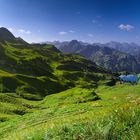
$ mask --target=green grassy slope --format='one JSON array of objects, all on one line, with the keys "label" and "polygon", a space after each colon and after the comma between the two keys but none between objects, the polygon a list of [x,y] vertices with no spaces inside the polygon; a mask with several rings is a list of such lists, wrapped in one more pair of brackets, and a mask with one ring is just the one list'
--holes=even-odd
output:
[{"label": "green grassy slope", "polygon": [[[28,105],[33,107],[29,108],[25,106],[26,113],[22,116],[13,113],[14,117],[10,114],[11,119],[0,123],[0,131],[1,139],[12,140],[25,140],[32,139],[30,140],[55,139],[55,140],[62,139],[60,140],[67,139],[103,139],[139,139],[139,121],[140,105],[139,107],[140,99],[140,85],[133,86],[129,85],[119,85],[119,84],[113,87],[101,86],[97,90],[90,89],[76,88],[70,89],[64,92],[47,96],[44,100],[35,102],[21,99],[20,100]],[[18,101],[16,101],[15,108]],[[96,96],[95,92],[98,94]],[[9,117],[9,114],[6,115]]]},{"label": "green grassy slope", "polygon": [[45,44],[44,45],[36,44],[29,44],[21,40],[16,39],[12,42],[6,41],[1,41],[0,44],[0,89],[2,93],[12,92],[17,94],[26,99],[33,100],[40,100],[47,95],[57,93],[73,87],[81,85],[82,86],[86,85],[90,87],[94,87],[98,86],[98,82],[102,80],[111,80],[111,73],[106,70],[98,66],[82,57],[78,55],[65,55],[63,54],[53,46]]}]

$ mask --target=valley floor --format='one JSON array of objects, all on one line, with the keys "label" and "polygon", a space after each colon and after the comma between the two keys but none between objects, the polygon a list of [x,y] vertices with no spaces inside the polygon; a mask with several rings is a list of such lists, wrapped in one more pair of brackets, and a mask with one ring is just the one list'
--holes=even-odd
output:
[{"label": "valley floor", "polygon": [[118,84],[112,87],[106,86],[100,86],[94,92],[94,89],[83,89],[78,87],[59,93],[47,96],[43,101],[29,101],[21,98],[16,95],[12,94],[0,94],[0,139],[3,140],[95,140],[109,140],[115,139],[124,140],[135,140],[140,139],[139,128],[140,130],[140,84],[134,86],[127,84],[122,85]]}]

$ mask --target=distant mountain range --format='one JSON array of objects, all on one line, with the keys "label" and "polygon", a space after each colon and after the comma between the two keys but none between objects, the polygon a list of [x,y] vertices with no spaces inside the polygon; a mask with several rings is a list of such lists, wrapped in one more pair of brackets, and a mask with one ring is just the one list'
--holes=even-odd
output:
[{"label": "distant mountain range", "polygon": [[101,45],[104,46],[105,46],[116,49],[116,50],[127,53],[133,55],[138,55],[140,52],[140,45],[139,45],[135,43],[125,43],[115,42],[114,41],[104,44]]},{"label": "distant mountain range", "polygon": [[102,66],[113,71],[121,71],[136,72],[140,72],[140,55],[139,57],[140,51],[140,46],[134,43],[126,43],[114,42],[104,43],[106,44],[96,43],[90,44],[82,42],[75,40],[73,40],[69,42],[68,41],[64,42],[54,41],[56,42],[49,42],[49,43],[54,45],[61,51],[65,53],[79,54],[91,60],[97,64],[97,65]]},{"label": "distant mountain range", "polygon": [[[122,43],[113,41],[107,43],[101,44],[103,43],[92,43],[92,44],[90,43],[79,41],[75,40],[75,41],[78,41],[76,42],[80,43],[81,46],[93,45],[93,46],[97,45],[95,46],[106,47],[107,47],[115,49],[121,52],[127,53],[133,55],[139,55],[140,53],[140,45],[139,45],[135,43],[124,43],[126,42]],[[56,45],[55,46],[55,47],[59,48],[57,49],[62,48],[70,43],[71,41],[66,41],[62,42],[58,41],[53,41],[55,42],[44,42],[44,43]],[[74,41],[73,39],[72,42],[73,41]]]}]

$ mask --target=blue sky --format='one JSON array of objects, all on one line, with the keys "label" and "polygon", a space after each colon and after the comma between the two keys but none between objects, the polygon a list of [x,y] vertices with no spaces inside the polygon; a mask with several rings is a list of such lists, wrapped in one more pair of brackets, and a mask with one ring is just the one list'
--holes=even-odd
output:
[{"label": "blue sky", "polygon": [[37,42],[58,40],[62,41],[75,39],[87,42],[101,42],[101,43],[110,41],[133,42],[140,43],[140,0],[0,0],[0,26],[6,27],[13,32],[14,36],[19,36],[29,42]]}]

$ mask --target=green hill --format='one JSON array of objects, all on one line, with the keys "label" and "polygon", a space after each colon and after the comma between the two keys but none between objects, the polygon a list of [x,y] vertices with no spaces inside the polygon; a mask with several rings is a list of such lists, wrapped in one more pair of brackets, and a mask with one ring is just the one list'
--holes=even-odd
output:
[{"label": "green hill", "polygon": [[133,86],[129,85],[121,85],[117,84],[117,85],[113,87],[103,86],[99,86],[97,90],[82,88],[73,88],[59,93],[46,96],[44,100],[40,101],[32,101],[26,100],[14,94],[0,94],[1,105],[0,116],[1,123],[0,124],[0,135],[2,140],[40,140],[44,139],[55,140],[59,139],[61,140],[66,139],[70,140],[83,139],[95,139],[99,140],[116,139],[139,139],[139,128],[140,130],[139,121],[139,113],[140,105],[139,107],[140,97],[139,93],[140,85]]},{"label": "green hill", "polygon": [[[29,44],[20,38],[11,39],[11,33],[5,31],[8,35],[1,38],[1,28],[0,31],[0,93],[0,139],[3,140],[72,140],[95,139],[99,140],[116,139],[139,139],[139,119],[140,85],[135,85],[133,86],[129,84],[120,85],[117,81],[115,77],[116,74],[109,71],[101,67],[79,55],[66,55],[62,53],[52,45],[46,44]],[[4,37],[9,36],[8,39]]]},{"label": "green hill", "polygon": [[15,38],[8,30],[4,28],[0,28],[0,70],[1,68],[0,75],[0,90],[4,93],[10,92],[15,93],[19,95],[24,98],[32,100],[40,100],[45,96],[50,94],[57,93],[76,86],[83,86],[87,83],[87,86],[96,87],[100,80],[110,80],[111,78],[110,72],[100,67],[93,63],[78,55],[64,55],[57,49],[53,46],[48,44],[29,44],[19,38]]}]

